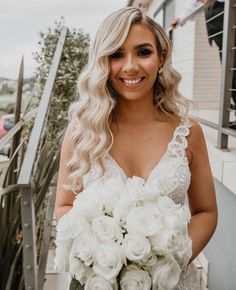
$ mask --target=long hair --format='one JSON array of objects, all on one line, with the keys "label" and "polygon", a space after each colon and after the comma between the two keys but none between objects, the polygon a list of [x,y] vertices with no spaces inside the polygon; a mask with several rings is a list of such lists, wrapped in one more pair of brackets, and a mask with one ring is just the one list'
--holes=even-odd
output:
[{"label": "long hair", "polygon": [[126,7],[111,14],[103,21],[90,48],[88,63],[80,75],[78,82],[78,89],[80,100],[76,103],[72,105],[69,113],[71,120],[76,124],[72,139],[74,150],[73,156],[68,164],[70,188],[75,192],[79,192],[82,188],[82,178],[91,168],[92,163],[98,165],[99,171],[98,177],[101,177],[104,173],[103,157],[108,153],[113,143],[113,135],[111,129],[111,124],[114,112],[117,106],[117,95],[109,81],[109,56],[118,50],[124,43],[128,35],[131,25],[135,23],[146,25],[155,36],[158,54],[163,56],[163,72],[159,74],[154,84],[154,94],[153,99],[155,107],[160,109],[170,115],[176,115],[183,116],[188,112],[189,101],[179,93],[178,88],[181,77],[179,73],[175,71],[171,65],[171,45],[167,35],[162,27],[150,18],[142,13],[140,9],[130,7]]}]

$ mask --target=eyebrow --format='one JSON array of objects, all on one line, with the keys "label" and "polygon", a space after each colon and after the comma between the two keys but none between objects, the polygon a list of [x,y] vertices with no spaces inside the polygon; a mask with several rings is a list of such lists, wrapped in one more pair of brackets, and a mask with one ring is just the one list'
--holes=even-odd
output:
[{"label": "eyebrow", "polygon": [[[153,48],[152,44],[148,43],[143,43],[139,44],[134,47],[135,49],[139,49],[144,47],[148,47]],[[121,46],[118,50],[118,51],[122,51],[123,49]]]},{"label": "eyebrow", "polygon": [[143,44],[136,45],[135,48],[136,49],[142,48],[143,47],[147,47],[147,46],[152,48],[153,46],[149,43],[141,43]]}]

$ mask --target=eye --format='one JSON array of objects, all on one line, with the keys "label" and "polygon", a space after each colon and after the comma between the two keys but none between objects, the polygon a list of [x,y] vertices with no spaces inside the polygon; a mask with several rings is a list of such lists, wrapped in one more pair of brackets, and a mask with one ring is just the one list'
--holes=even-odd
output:
[{"label": "eye", "polygon": [[143,49],[138,50],[138,56],[148,56],[153,53],[152,52],[152,51],[146,48],[141,48]]},{"label": "eye", "polygon": [[109,56],[110,59],[118,59],[123,57],[123,54],[120,52],[118,51],[114,53]]}]

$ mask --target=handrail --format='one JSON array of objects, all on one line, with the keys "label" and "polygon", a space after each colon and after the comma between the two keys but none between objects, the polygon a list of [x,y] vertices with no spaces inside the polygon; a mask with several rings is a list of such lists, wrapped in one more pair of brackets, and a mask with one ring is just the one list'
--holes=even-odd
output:
[{"label": "handrail", "polygon": [[43,289],[44,284],[45,280],[45,272],[47,264],[48,252],[49,247],[51,238],[51,232],[53,224],[52,225],[54,210],[56,194],[56,184],[54,183],[55,184],[51,184],[51,195],[49,198],[49,202],[46,211],[45,219],[44,224],[43,241],[44,241],[40,250],[40,255],[38,271],[38,286],[39,290]]},{"label": "handrail", "polygon": [[0,143],[0,149],[4,147],[13,137],[25,124],[25,122],[26,122],[32,119],[37,112],[38,108],[39,107],[36,107],[29,112],[25,114],[25,116],[18,121],[7,133],[7,134],[2,137],[1,136]]},{"label": "handrail", "polygon": [[236,15],[235,6],[233,10],[233,0],[229,0],[225,1],[224,20],[223,35],[222,58],[222,69],[221,88],[220,103],[219,126],[217,145],[218,148],[227,149],[228,145],[228,140],[229,132],[232,131],[230,134],[231,136],[236,137],[236,131],[232,130],[228,128],[229,124],[230,111],[229,113],[231,95],[230,94],[230,90],[232,83],[232,71],[230,70],[233,66],[233,54],[230,49],[234,46],[235,32],[232,28],[236,22]]},{"label": "handrail", "polygon": [[[232,31],[236,29],[236,14],[235,12],[236,4],[233,3],[233,0],[225,1],[224,12],[221,12],[207,20],[210,21],[215,18],[218,17],[224,13],[224,26],[223,30],[209,36],[209,39],[215,36],[223,33],[222,64],[221,88],[220,97],[219,120],[218,124],[211,122],[208,120],[195,116],[193,116],[197,121],[214,129],[218,130],[218,134],[217,147],[221,149],[227,149],[228,145],[228,136],[236,137],[236,131],[229,128],[229,120],[230,97],[230,92],[235,91],[231,86],[232,82],[232,74],[234,70],[236,70],[233,66],[233,55],[232,51],[236,50],[235,49],[234,44],[234,32]],[[209,4],[202,4],[198,7],[179,20],[175,28],[184,25],[187,21],[192,19],[198,14],[206,9],[206,7],[212,3],[211,0]],[[172,39],[173,27],[168,27],[167,32],[169,33],[170,39]]]},{"label": "handrail", "polygon": [[38,109],[37,114],[24,158],[18,180],[18,183],[20,187],[21,201],[22,230],[23,236],[23,265],[25,289],[40,290],[39,283],[42,284],[38,279],[37,253],[36,244],[35,221],[35,212],[33,195],[33,191],[31,187],[31,180],[33,172],[34,163],[36,158],[42,135],[44,126],[46,121],[50,102],[50,98],[52,94],[55,81],[67,33],[67,28],[63,28],[60,35],[50,70]]},{"label": "handrail", "polygon": [[37,151],[40,141],[40,137],[44,126],[44,122],[46,117],[50,99],[53,89],[54,83],[59,65],[63,47],[67,32],[67,28],[63,28],[58,43],[53,59],[51,67],[45,87],[42,96],[38,111],[32,131],[23,162],[19,176],[18,183],[22,185],[29,185],[32,172]]},{"label": "handrail", "polygon": [[202,3],[197,8],[190,12],[184,17],[180,19],[176,27],[181,26],[182,26],[188,21],[194,18],[195,16],[204,11],[207,5],[206,5]]}]

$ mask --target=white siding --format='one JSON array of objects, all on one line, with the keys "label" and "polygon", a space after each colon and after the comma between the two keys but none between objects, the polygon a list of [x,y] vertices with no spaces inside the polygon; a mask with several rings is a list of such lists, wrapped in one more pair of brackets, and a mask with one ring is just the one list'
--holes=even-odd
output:
[{"label": "white siding", "polygon": [[172,62],[173,66],[182,76],[182,80],[179,88],[181,93],[185,96],[191,99],[194,99],[193,93],[194,75],[194,48],[195,42],[194,44],[195,36],[194,38],[195,30],[195,23],[192,21],[181,27],[180,27],[173,31],[173,55]]},{"label": "white siding", "polygon": [[194,98],[198,103],[200,108],[218,108],[219,106],[220,87],[221,75],[221,67],[218,48],[214,44],[211,48],[208,41],[204,14],[202,13],[196,20],[195,24],[196,26],[195,33],[196,31],[195,38],[194,77]]},{"label": "white siding", "polygon": [[[183,79],[180,85],[180,90],[182,94],[188,97],[197,103],[199,109],[204,108],[218,108],[219,104],[220,83],[221,69],[218,50],[215,45],[212,48],[208,43],[204,12],[195,17],[192,21],[188,21],[183,27],[178,27],[174,32],[174,39],[173,44],[174,48],[173,59],[173,65],[182,75]],[[176,0],[175,12],[177,16],[182,14],[184,5],[182,0]]]}]

